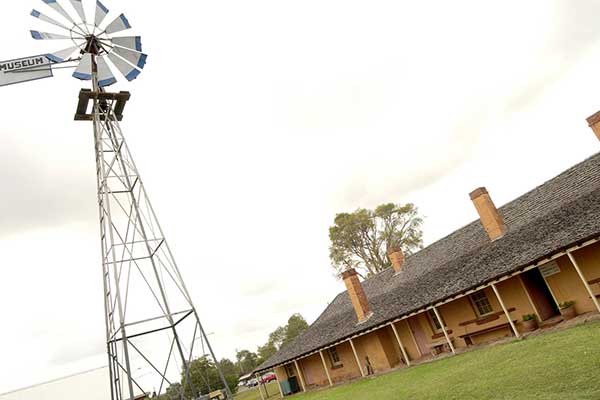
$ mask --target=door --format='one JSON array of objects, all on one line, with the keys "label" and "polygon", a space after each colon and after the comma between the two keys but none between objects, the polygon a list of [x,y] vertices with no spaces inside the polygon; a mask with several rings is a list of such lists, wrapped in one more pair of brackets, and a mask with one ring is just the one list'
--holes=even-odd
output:
[{"label": "door", "polygon": [[559,310],[545,281],[539,269],[535,268],[526,272],[521,275],[524,284],[539,314],[541,320],[543,321],[560,314]]},{"label": "door", "polygon": [[427,345],[428,341],[427,342],[427,337],[420,324],[417,318],[413,317],[408,318],[408,324],[411,331],[414,337],[418,347],[421,355],[425,355],[429,353],[429,349]]}]

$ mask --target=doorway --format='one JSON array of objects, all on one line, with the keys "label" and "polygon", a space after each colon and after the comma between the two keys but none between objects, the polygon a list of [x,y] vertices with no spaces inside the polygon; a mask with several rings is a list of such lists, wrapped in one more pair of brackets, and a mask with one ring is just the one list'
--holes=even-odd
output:
[{"label": "doorway", "polygon": [[544,321],[557,315],[561,314],[544,278],[538,268],[535,268],[526,272],[521,275],[524,284],[539,314],[541,321]]},{"label": "doorway", "polygon": [[428,343],[427,338],[417,318],[418,317],[412,317],[407,320],[410,329],[412,333],[421,355],[425,355],[429,353]]}]

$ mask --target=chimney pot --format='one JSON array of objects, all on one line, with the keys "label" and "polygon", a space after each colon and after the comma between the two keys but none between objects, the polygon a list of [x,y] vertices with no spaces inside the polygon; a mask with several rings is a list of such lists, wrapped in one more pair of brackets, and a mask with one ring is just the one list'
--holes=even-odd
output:
[{"label": "chimney pot", "polygon": [[369,307],[369,303],[357,273],[354,269],[350,269],[342,273],[342,276],[359,322],[359,323],[364,321],[372,314]]},{"label": "chimney pot", "polygon": [[405,258],[403,253],[400,247],[391,247],[388,251],[388,257],[392,265],[392,266],[396,273],[400,272],[404,263]]},{"label": "chimney pot", "polygon": [[589,126],[593,131],[599,141],[600,139],[600,111],[586,119],[589,125]]},{"label": "chimney pot", "polygon": [[506,227],[502,217],[494,204],[485,187],[481,187],[470,193],[470,197],[480,217],[480,221],[487,233],[489,237],[492,241],[497,239],[506,233]]}]

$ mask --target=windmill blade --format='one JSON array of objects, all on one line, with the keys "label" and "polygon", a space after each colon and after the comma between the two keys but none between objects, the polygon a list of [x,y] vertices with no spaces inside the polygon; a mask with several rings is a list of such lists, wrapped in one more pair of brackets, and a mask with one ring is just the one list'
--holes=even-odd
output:
[{"label": "windmill blade", "polygon": [[58,34],[42,32],[38,31],[31,30],[30,32],[32,37],[37,40],[62,40],[66,39],[70,40],[71,38],[68,36]]},{"label": "windmill blade", "polygon": [[124,14],[119,15],[114,21],[109,24],[105,30],[106,33],[110,34],[118,32],[132,28]]},{"label": "windmill blade", "polygon": [[49,59],[49,60],[55,63],[60,63],[65,61],[66,60],[70,59],[70,56],[77,51],[81,50],[78,46],[74,46],[60,51],[44,55]]},{"label": "windmill blade", "polygon": [[42,0],[43,2],[51,7],[74,25],[76,25],[76,23],[73,19],[56,0]]},{"label": "windmill blade", "polygon": [[98,86],[103,87],[109,86],[117,82],[117,81],[105,59],[105,56],[97,58],[98,74]]},{"label": "windmill blade", "polygon": [[146,63],[147,55],[145,54],[123,48],[118,47],[113,47],[113,52],[140,69],[143,69]]},{"label": "windmill blade", "polygon": [[73,74],[73,78],[74,77],[81,80],[91,80],[92,78],[91,69],[92,71],[92,55],[89,53],[85,53],[82,58],[78,66]]},{"label": "windmill blade", "polygon": [[70,0],[73,7],[76,11],[84,23],[87,23],[86,18],[82,2],[82,0]]},{"label": "windmill blade", "polygon": [[128,81],[133,81],[142,72],[136,68],[132,66],[115,54],[111,53],[107,56],[110,60],[123,75]]},{"label": "windmill blade", "polygon": [[31,16],[32,16],[41,20],[59,27],[70,31],[70,28],[59,22],[34,9],[31,12]]},{"label": "windmill blade", "polygon": [[131,36],[129,37],[117,37],[111,39],[113,43],[117,46],[132,50],[139,52],[142,52],[141,36]]},{"label": "windmill blade", "polygon": [[109,9],[104,6],[99,0],[96,1],[95,24],[96,25],[94,26],[99,27],[109,12]]}]

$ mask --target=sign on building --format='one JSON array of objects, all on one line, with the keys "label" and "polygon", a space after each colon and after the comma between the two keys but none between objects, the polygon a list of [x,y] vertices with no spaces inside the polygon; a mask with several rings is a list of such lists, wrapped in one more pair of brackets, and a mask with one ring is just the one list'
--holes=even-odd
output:
[{"label": "sign on building", "polygon": [[0,61],[0,86],[4,86],[24,82],[53,77],[51,65],[53,63],[44,55],[29,57],[6,61]]},{"label": "sign on building", "polygon": [[557,274],[561,272],[560,268],[557,262],[555,261],[551,261],[539,267],[539,269],[543,277],[548,277]]}]

